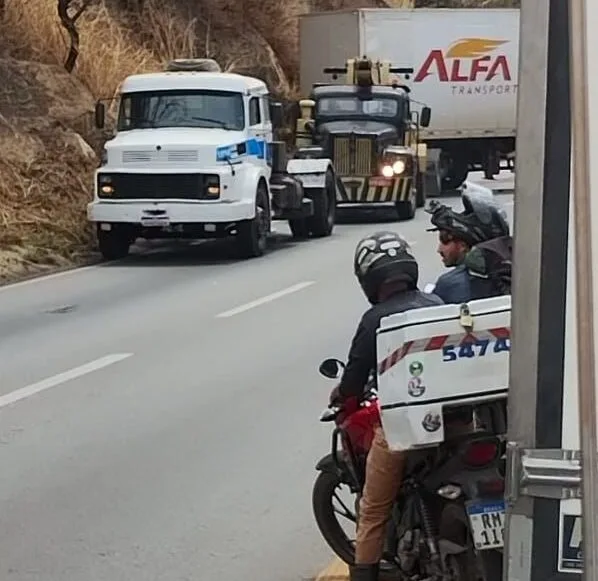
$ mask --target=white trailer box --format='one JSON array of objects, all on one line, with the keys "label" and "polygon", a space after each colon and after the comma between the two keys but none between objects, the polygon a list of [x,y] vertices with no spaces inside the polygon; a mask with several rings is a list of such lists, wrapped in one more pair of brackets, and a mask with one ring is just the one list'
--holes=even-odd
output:
[{"label": "white trailer box", "polygon": [[389,60],[394,67],[413,67],[414,73],[402,79],[410,87],[413,100],[432,107],[431,126],[420,131],[429,148],[438,148],[453,162],[455,178],[448,180],[450,187],[458,187],[465,179],[467,170],[490,164],[489,155],[504,154],[513,151],[516,123],[519,28],[519,9],[361,9],[356,10],[303,15],[300,21],[300,77],[302,94],[308,94],[315,82],[331,82],[330,76],[323,73],[325,67],[344,65],[346,59],[364,55],[375,60]]},{"label": "white trailer box", "polygon": [[382,408],[382,423],[390,448],[396,450],[404,450],[438,445],[444,441],[443,409],[461,404],[476,403],[505,398],[508,392],[511,296],[471,301],[468,305],[445,305],[414,310],[382,318],[377,337],[378,368],[377,373],[379,402]]},{"label": "white trailer box", "polygon": [[422,128],[421,135],[432,137],[466,137],[515,136],[519,30],[519,9],[513,9],[362,9],[348,12],[306,15],[301,17],[301,89],[303,94],[308,94],[314,82],[330,82],[330,76],[323,73],[324,67],[344,65],[346,59],[364,55],[374,59],[389,60],[395,67],[413,67],[414,74],[404,79],[411,88],[413,99],[424,103],[433,109],[430,128]]}]

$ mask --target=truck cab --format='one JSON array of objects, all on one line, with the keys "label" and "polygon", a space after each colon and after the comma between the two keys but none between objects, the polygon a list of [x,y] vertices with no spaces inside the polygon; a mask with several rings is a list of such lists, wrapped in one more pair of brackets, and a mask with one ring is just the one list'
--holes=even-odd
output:
[{"label": "truck cab", "polygon": [[[272,100],[265,82],[251,77],[221,72],[216,62],[173,60],[163,72],[129,76],[121,85],[115,136],[106,143],[100,166],[95,174],[94,199],[88,206],[88,219],[96,224],[99,248],[105,259],[123,258],[136,238],[213,238],[234,236],[244,257],[258,256],[264,253],[272,219],[285,219],[303,224],[303,235],[328,236],[333,230],[336,198],[334,170],[329,159],[287,160],[285,144],[273,140],[274,129],[282,122],[281,105]],[[104,128],[105,106],[100,101],[96,106],[96,126]]]},{"label": "truck cab", "polygon": [[340,185],[337,200],[338,205],[390,205],[395,207],[400,219],[414,218],[416,208],[425,205],[425,184],[426,154],[425,145],[419,143],[419,127],[429,124],[431,111],[425,106],[420,113],[412,111],[408,88],[397,80],[389,80],[388,75],[393,70],[388,63],[375,63],[365,58],[349,60],[344,69],[324,69],[334,75],[344,71],[347,75],[345,83],[318,84],[314,86],[308,99],[300,102],[301,115],[297,125],[297,144],[299,155],[320,155],[329,157],[333,160]]}]

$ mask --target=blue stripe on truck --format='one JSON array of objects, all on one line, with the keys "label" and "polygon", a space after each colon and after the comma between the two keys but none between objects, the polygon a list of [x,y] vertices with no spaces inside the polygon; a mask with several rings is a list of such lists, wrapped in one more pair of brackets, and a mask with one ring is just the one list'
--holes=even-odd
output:
[{"label": "blue stripe on truck", "polygon": [[242,159],[249,156],[257,157],[259,159],[265,159],[269,153],[267,143],[264,139],[258,138],[251,138],[242,142],[235,144],[218,147],[216,151],[216,161],[222,162],[222,161]]}]

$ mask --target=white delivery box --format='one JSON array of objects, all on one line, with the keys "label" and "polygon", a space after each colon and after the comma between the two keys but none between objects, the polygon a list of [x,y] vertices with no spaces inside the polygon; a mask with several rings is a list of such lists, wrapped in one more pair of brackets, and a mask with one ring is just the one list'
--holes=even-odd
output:
[{"label": "white delivery box", "polygon": [[377,334],[377,376],[379,401],[382,409],[382,424],[390,449],[402,450],[440,445],[445,440],[443,409],[468,404],[506,398],[508,390],[511,296],[502,296],[494,298],[478,300],[462,305],[445,305],[414,310],[382,318]]}]

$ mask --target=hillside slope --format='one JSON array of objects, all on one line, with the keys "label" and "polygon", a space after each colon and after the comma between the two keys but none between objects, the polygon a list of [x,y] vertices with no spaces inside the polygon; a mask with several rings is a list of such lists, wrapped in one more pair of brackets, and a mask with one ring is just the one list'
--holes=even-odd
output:
[{"label": "hillside slope", "polygon": [[[89,201],[93,171],[97,164],[97,153],[106,137],[92,128],[93,104],[96,98],[113,96],[121,80],[128,74],[159,69],[168,60],[177,57],[208,56],[217,59],[225,69],[253,74],[266,80],[276,93],[289,97],[297,97],[298,65],[298,15],[308,11],[385,5],[383,0],[172,0],[71,0],[71,14],[85,6],[76,24],[80,38],[79,54],[72,74],[68,74],[63,67],[69,48],[69,39],[58,17],[57,0],[0,0],[0,282],[37,270],[87,260],[94,239],[85,218],[85,205]],[[436,0],[421,3],[438,5],[473,4],[472,0]],[[479,0],[478,5],[513,5],[513,0]]]}]

